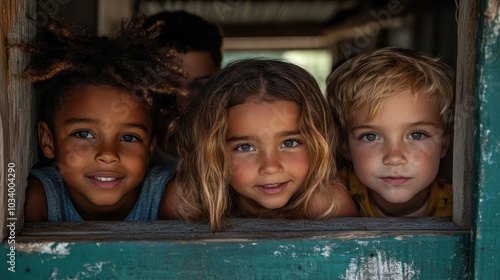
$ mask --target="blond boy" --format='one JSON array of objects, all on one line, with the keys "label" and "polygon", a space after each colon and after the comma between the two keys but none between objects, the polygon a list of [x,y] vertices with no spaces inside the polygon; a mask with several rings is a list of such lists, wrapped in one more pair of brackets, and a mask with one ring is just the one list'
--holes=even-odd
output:
[{"label": "blond boy", "polygon": [[340,149],[343,156],[349,163],[345,173],[346,183],[362,215],[370,217],[393,216],[407,217],[430,216],[452,216],[452,186],[436,179],[441,159],[445,156],[452,139],[454,93],[453,74],[451,68],[438,59],[425,54],[410,50],[397,48],[383,48],[366,53],[361,54],[338,67],[328,78],[327,94],[342,141]]}]

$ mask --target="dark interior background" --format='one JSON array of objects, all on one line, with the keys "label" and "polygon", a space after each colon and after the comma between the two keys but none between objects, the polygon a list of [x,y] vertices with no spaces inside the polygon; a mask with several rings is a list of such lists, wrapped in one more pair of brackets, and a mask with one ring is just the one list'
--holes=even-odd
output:
[{"label": "dark interior background", "polygon": [[[66,4],[59,4],[56,13],[71,19],[76,23],[86,28],[89,33],[107,35],[118,30],[121,18],[130,16],[135,10],[148,15],[165,10],[185,10],[220,25],[228,42],[228,47],[234,46],[233,42],[238,39],[256,37],[278,38],[282,37],[293,38],[302,37],[321,38],[322,42],[315,44],[304,45],[304,48],[324,48],[332,51],[335,62],[360,51],[387,46],[397,46],[409,48],[440,56],[454,68],[456,63],[457,24],[458,0],[444,0],[440,1],[422,0],[418,1],[406,0],[372,1],[350,0],[302,0],[288,1],[242,0],[219,1],[205,0],[190,1],[150,0],[65,0]],[[38,9],[43,9],[39,2]],[[251,43],[247,48],[252,49]]]},{"label": "dark interior background", "polygon": [[[305,0],[287,1],[243,0],[221,1],[204,0],[180,1],[145,0],[61,0],[48,4],[44,1],[37,1],[37,10],[66,17],[87,29],[89,33],[101,35],[111,35],[119,29],[121,19],[130,16],[135,11],[148,15],[167,10],[184,10],[198,15],[220,26],[224,34],[224,52],[239,50],[282,50],[292,47],[296,49],[322,49],[331,52],[332,66],[360,52],[386,46],[395,46],[413,49],[440,57],[452,67],[456,67],[458,0],[446,0],[436,1],[426,0],[414,1],[408,0],[372,1],[350,0]],[[451,179],[452,165],[452,148],[443,161],[441,175]]]}]

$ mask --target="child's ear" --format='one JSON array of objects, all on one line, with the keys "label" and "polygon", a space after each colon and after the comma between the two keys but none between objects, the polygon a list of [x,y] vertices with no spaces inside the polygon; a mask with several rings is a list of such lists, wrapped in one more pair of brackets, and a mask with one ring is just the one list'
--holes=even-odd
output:
[{"label": "child's ear", "polygon": [[451,133],[447,133],[444,137],[443,144],[442,142],[441,158],[444,158],[446,155],[448,149],[451,144],[453,136],[453,134]]},{"label": "child's ear", "polygon": [[47,158],[51,159],[55,157],[55,152],[54,139],[53,135],[46,122],[42,121],[41,121],[39,122],[38,123],[38,133],[39,143],[43,153]]}]

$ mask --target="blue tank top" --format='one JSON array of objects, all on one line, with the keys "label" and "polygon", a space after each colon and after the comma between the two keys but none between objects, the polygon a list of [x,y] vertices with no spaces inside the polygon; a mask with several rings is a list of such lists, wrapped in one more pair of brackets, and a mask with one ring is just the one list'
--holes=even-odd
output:
[{"label": "blue tank top", "polygon": [[[41,181],[44,187],[47,200],[48,214],[48,222],[84,221],[78,213],[73,204],[63,180],[55,164],[50,166],[38,169],[32,169],[30,173]],[[162,166],[156,166],[147,171],[140,187],[141,190],[136,204],[125,220],[129,221],[136,220],[157,220],[159,207],[165,190],[166,185],[169,180],[175,173],[175,166],[168,167]]]}]

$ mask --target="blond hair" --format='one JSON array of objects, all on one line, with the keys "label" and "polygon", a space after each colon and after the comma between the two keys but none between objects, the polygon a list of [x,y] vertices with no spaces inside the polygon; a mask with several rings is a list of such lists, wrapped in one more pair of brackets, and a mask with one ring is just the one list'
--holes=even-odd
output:
[{"label": "blond hair", "polygon": [[329,77],[327,81],[327,97],[340,135],[347,136],[347,126],[353,114],[363,106],[368,106],[369,110],[368,114],[369,118],[373,117],[379,110],[385,99],[399,94],[405,91],[410,90],[414,97],[424,94],[439,108],[446,134],[451,132],[453,126],[454,108],[454,81],[452,69],[438,58],[426,54],[411,50],[391,47],[387,47],[361,54],[341,64]]},{"label": "blond hair", "polygon": [[209,222],[212,230],[222,230],[225,226],[224,218],[245,216],[234,202],[234,196],[230,183],[230,159],[227,141],[228,119],[228,110],[232,107],[256,98],[265,101],[285,100],[295,102],[300,109],[299,128],[304,137],[311,158],[308,174],[304,184],[285,206],[277,210],[269,210],[264,217],[303,218],[323,218],[331,215],[337,205],[333,204],[319,213],[314,208],[312,201],[313,196],[320,193],[331,198],[332,186],[337,182],[336,169],[332,147],[336,146],[334,134],[334,124],[331,112],[315,80],[307,71],[291,63],[275,60],[248,59],[232,63],[215,74],[198,91],[186,114],[182,119],[177,132],[178,151],[180,155],[177,177],[178,183],[176,197],[180,206],[178,214],[189,220]]}]

